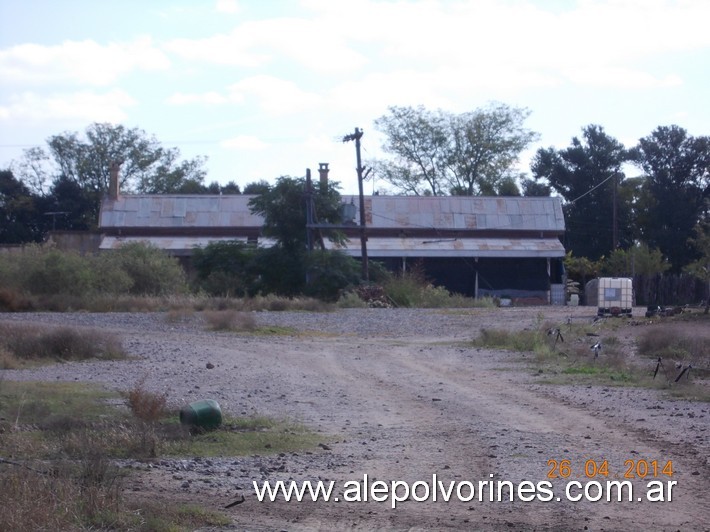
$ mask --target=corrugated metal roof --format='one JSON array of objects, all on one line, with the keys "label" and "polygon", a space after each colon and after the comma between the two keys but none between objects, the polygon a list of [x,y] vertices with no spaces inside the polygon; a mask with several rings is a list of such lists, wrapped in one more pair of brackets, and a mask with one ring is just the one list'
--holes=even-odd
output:
[{"label": "corrugated metal roof", "polygon": [[166,228],[221,227],[262,227],[264,218],[250,213],[248,201],[255,196],[247,195],[122,195],[116,200],[105,199],[102,203],[99,223],[101,227],[108,228],[122,227],[126,228],[143,227]]},{"label": "corrugated metal roof", "polygon": [[[365,200],[366,212],[366,224],[370,227],[388,229],[423,229],[547,231],[564,232],[564,220],[560,198],[440,196],[435,197],[419,196],[367,196]],[[250,213],[248,205],[252,195],[123,195],[117,200],[103,200],[100,216],[100,226],[106,228],[133,228],[137,227],[160,228],[236,227],[262,227],[264,218]],[[358,205],[358,196],[343,196],[343,202]],[[359,208],[356,220],[359,224]]]},{"label": "corrugated metal roof", "polygon": [[[399,238],[369,237],[367,241],[368,257],[487,257],[508,258],[529,257],[552,258],[565,256],[565,249],[557,238],[536,239],[488,238],[457,238],[447,239]],[[351,239],[346,248],[339,248],[350,256],[361,257],[361,250],[359,240]],[[326,247],[331,249],[338,248],[332,242],[326,242]]]},{"label": "corrugated metal roof", "polygon": [[[482,197],[460,196],[368,196],[365,203],[367,225],[372,227],[400,229],[413,228],[500,230],[565,231],[564,218],[562,210],[561,199],[556,197]],[[358,196],[343,196],[343,202],[358,205]],[[355,223],[359,223],[359,210]]]}]

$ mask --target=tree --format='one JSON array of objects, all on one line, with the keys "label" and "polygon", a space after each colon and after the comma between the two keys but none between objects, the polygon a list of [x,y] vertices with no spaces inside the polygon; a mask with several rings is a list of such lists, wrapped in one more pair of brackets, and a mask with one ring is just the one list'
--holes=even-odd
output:
[{"label": "tree", "polygon": [[261,180],[257,182],[253,182],[249,183],[244,187],[243,194],[248,195],[258,195],[263,194],[269,191],[271,187],[269,183],[265,180]]},{"label": "tree", "polygon": [[0,244],[16,244],[28,242],[40,242],[45,228],[46,218],[42,214],[38,204],[40,199],[37,195],[33,194],[25,184],[15,178],[11,170],[2,170],[0,174]]},{"label": "tree", "polygon": [[694,229],[695,237],[690,239],[690,243],[695,247],[700,257],[685,267],[685,270],[692,275],[705,283],[707,288],[706,292],[705,307],[704,314],[710,313],[710,219],[706,215],[706,219],[697,224]]},{"label": "tree", "polygon": [[23,159],[18,165],[21,180],[29,184],[39,193],[43,193],[51,182],[63,179],[79,186],[92,205],[90,220],[93,227],[96,223],[101,199],[107,191],[112,161],[122,161],[121,172],[121,188],[128,191],[143,193],[176,193],[195,185],[202,186],[205,174],[204,166],[205,159],[200,157],[180,162],[178,148],[163,148],[154,137],[148,137],[145,132],[137,128],[129,129],[121,125],[94,123],[87,127],[84,140],[75,132],[68,132],[50,137],[47,142],[48,153],[41,148],[33,148],[25,151]]},{"label": "tree", "polygon": [[626,276],[630,277],[640,275],[650,277],[667,271],[671,266],[658,249],[651,249],[645,244],[638,244],[625,250],[619,249],[614,250],[611,254],[602,261],[601,267],[604,274],[612,276]]},{"label": "tree", "polygon": [[78,183],[60,175],[53,183],[48,195],[40,199],[39,203],[45,215],[50,217],[51,221],[49,227],[53,230],[87,230],[92,228],[94,224],[94,200],[91,194],[82,188]]},{"label": "tree", "polygon": [[259,275],[254,266],[255,258],[257,251],[255,247],[239,241],[210,242],[205,248],[195,248],[192,259],[192,263],[197,273],[198,285],[211,295],[233,297],[255,296]]},{"label": "tree", "polygon": [[579,278],[583,289],[587,279],[588,278],[596,276],[599,269],[599,264],[584,257],[574,257],[572,251],[567,251],[564,261],[565,268],[571,277]]},{"label": "tree", "polygon": [[448,158],[448,134],[446,121],[447,116],[440,111],[436,113],[426,110],[422,105],[416,108],[391,106],[388,114],[375,120],[375,127],[387,137],[382,147],[385,152],[391,154],[395,157],[394,161],[377,161],[373,163],[379,176],[404,192],[417,195],[423,194],[426,189],[433,195],[440,195],[446,184],[445,175],[445,168]]},{"label": "tree", "polygon": [[[295,252],[306,249],[307,238],[306,229],[306,198],[305,193],[306,179],[281,176],[269,190],[253,198],[249,202],[250,210],[254,213],[264,216],[264,234],[277,240],[279,246],[290,252]],[[334,224],[340,222],[340,207],[341,201],[337,183],[330,181],[326,190],[320,190],[312,195],[314,202],[316,214],[320,223],[329,223]],[[342,242],[342,237],[335,231],[329,231],[329,237]]]},{"label": "tree", "polygon": [[387,137],[382,147],[385,152],[394,156],[394,160],[376,160],[370,164],[381,178],[405,193],[418,195],[423,194],[490,195],[515,192],[519,193],[519,189],[510,187],[516,176],[511,172],[520,154],[539,135],[523,127],[523,121],[531,114],[528,110],[495,103],[484,108],[461,114],[453,114],[442,111],[432,112],[422,107],[389,107],[389,113],[375,120],[375,127]]},{"label": "tree", "polygon": [[510,182],[512,168],[517,163],[520,153],[540,136],[522,126],[530,114],[528,109],[510,107],[499,102],[472,112],[449,116],[449,136],[447,168],[447,181],[451,190],[463,191],[464,195],[495,195],[499,193],[499,187]]},{"label": "tree", "polygon": [[634,240],[631,217],[631,203],[622,200],[629,195],[618,191],[624,187],[622,165],[628,158],[627,151],[620,142],[606,134],[601,126],[589,125],[583,129],[582,140],[574,136],[570,147],[560,150],[551,147],[539,149],[534,157],[531,168],[535,180],[544,179],[550,187],[567,201],[564,208],[567,228],[566,247],[577,255],[596,260],[614,248],[613,225],[614,187],[618,185],[616,197],[617,209],[618,247],[628,247]]},{"label": "tree", "polygon": [[699,256],[688,240],[701,215],[704,199],[710,196],[710,137],[690,137],[686,130],[677,126],[659,127],[648,136],[639,140],[639,144],[631,151],[632,160],[645,172],[644,193],[642,197],[641,219],[642,237],[650,246],[657,247],[670,260],[676,272]]}]

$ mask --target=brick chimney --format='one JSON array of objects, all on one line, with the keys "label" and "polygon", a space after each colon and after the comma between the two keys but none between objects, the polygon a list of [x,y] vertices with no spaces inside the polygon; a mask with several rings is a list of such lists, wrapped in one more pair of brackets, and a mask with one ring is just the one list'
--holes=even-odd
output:
[{"label": "brick chimney", "polygon": [[327,191],[328,185],[328,174],[329,172],[328,163],[319,163],[320,187],[322,192]]},{"label": "brick chimney", "polygon": [[124,162],[121,160],[115,160],[110,162],[110,176],[108,193],[109,199],[114,200],[118,200],[120,195],[119,178],[119,173],[120,167]]}]

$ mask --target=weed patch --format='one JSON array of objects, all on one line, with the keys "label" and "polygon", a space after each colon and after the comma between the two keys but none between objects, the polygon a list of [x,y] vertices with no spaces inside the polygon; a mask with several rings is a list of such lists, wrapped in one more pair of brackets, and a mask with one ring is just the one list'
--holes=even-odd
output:
[{"label": "weed patch", "polygon": [[140,380],[125,396],[130,408],[122,411],[111,404],[118,396],[99,389],[75,383],[20,382],[0,380],[0,487],[4,508],[0,515],[0,530],[93,529],[110,530],[177,530],[229,525],[230,520],[226,515],[196,506],[163,504],[127,499],[123,489],[123,474],[112,464],[115,458],[141,459],[162,456],[227,456],[276,453],[313,448],[323,439],[298,424],[262,417],[228,419],[218,430],[194,435],[180,425],[177,416],[166,411],[166,396],[147,391]]},{"label": "weed patch", "polygon": [[0,349],[6,353],[4,358],[8,359],[8,354],[19,360],[53,360],[57,361],[76,360],[82,360],[94,358],[105,359],[116,359],[125,358],[126,354],[117,336],[103,331],[76,329],[68,327],[48,327],[22,324],[0,323]]},{"label": "weed patch", "polygon": [[232,309],[226,310],[218,310],[204,311],[203,314],[204,319],[207,324],[209,329],[215,331],[253,331],[256,327],[256,319],[249,313],[236,311]]}]

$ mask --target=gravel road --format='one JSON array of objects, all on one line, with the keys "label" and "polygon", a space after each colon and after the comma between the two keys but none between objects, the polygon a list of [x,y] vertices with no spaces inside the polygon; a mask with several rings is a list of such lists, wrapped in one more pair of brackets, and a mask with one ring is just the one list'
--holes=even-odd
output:
[{"label": "gravel road", "polygon": [[[263,312],[254,314],[258,324],[293,328],[300,334],[272,336],[207,331],[199,313],[174,323],[163,314],[89,313],[1,314],[0,321],[28,322],[98,328],[118,332],[132,360],[70,363],[29,370],[0,370],[0,376],[12,380],[74,380],[100,383],[114,389],[127,390],[144,377],[148,388],[168,394],[171,401],[183,403],[205,398],[217,399],[225,412],[237,415],[256,414],[298,420],[322,435],[325,445],[309,453],[265,454],[241,458],[201,459],[191,457],[125,465],[146,471],[132,479],[130,487],[138,496],[191,500],[220,508],[244,494],[246,502],[229,509],[236,530],[358,529],[435,530],[446,528],[492,530],[710,530],[710,404],[668,399],[660,390],[611,386],[568,386],[546,384],[548,375],[532,368],[520,354],[482,349],[465,344],[485,328],[523,329],[536,326],[541,318],[562,325],[568,318],[591,321],[593,310],[582,308],[541,307],[457,310],[367,309],[339,310],[331,313]],[[570,460],[572,476],[551,481],[555,497],[548,501],[478,501],[417,501],[411,498],[392,509],[389,502],[257,502],[251,482],[266,480],[334,480],[339,497],[350,480],[431,482],[433,473],[445,484],[483,481],[546,482],[551,460]],[[660,476],[655,480],[676,481],[670,502],[637,501],[652,478],[634,479],[634,501],[567,501],[563,492],[567,480],[607,482],[625,473],[627,460],[673,461],[673,477]],[[608,463],[610,477],[584,478],[583,469],[587,460]]]}]

